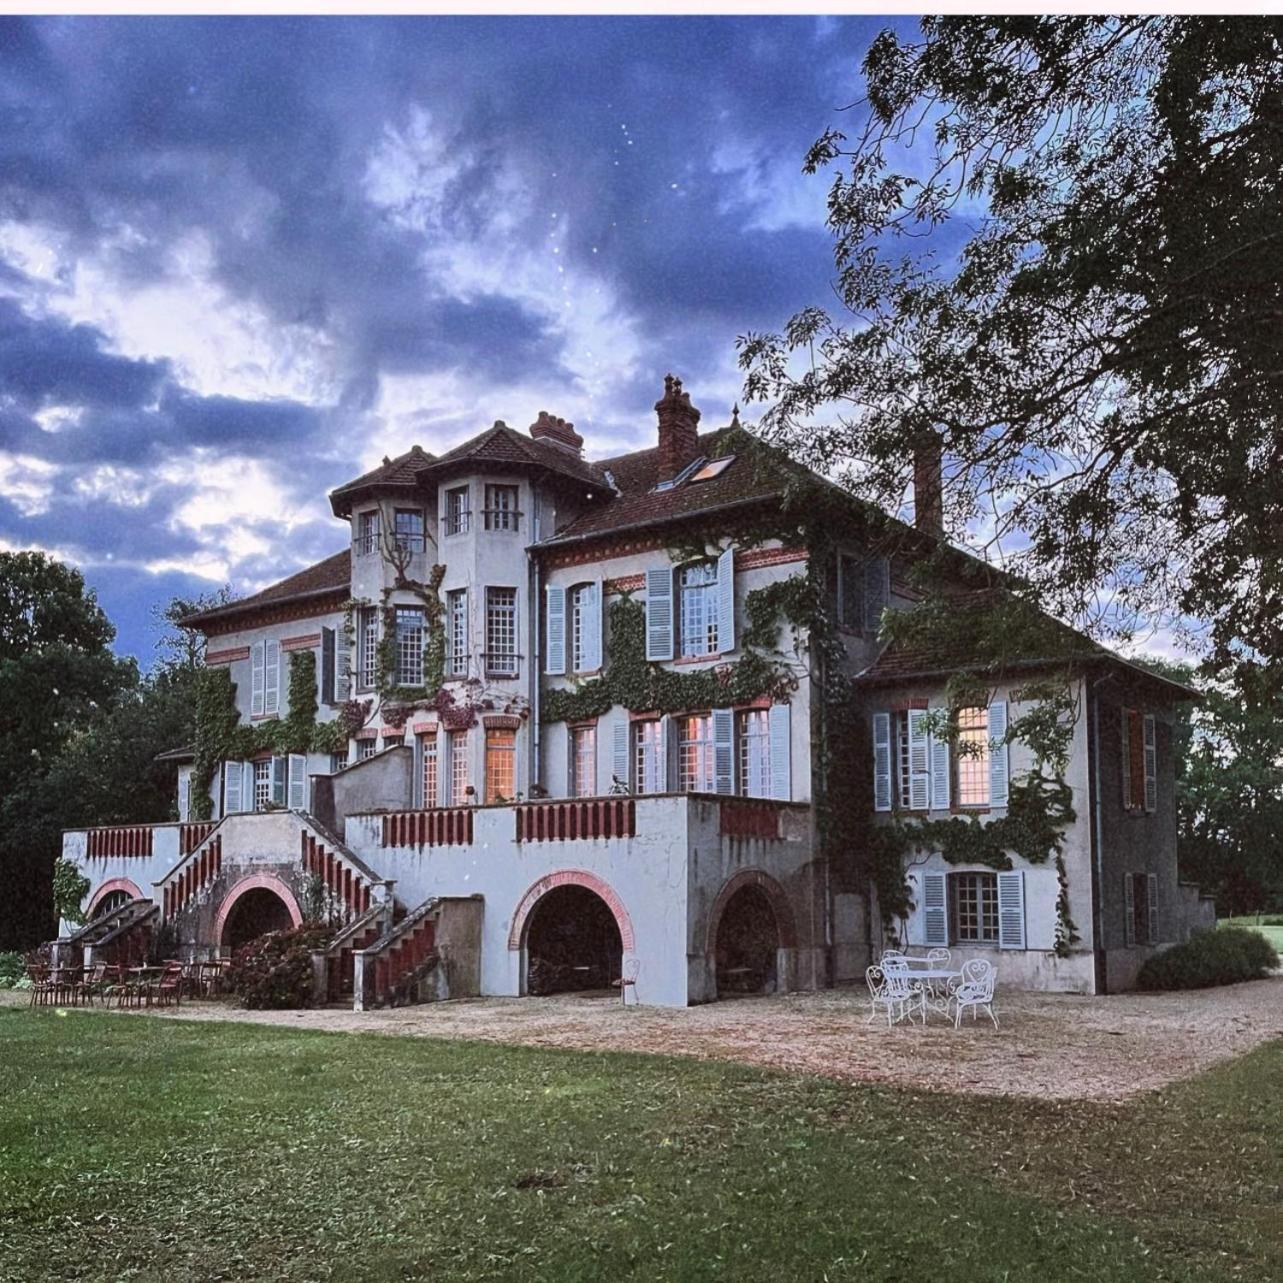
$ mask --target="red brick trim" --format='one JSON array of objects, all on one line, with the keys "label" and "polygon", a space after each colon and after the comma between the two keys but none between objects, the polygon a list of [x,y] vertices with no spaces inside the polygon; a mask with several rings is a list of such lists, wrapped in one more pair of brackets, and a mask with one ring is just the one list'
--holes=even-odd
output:
[{"label": "red brick trim", "polygon": [[247,659],[250,657],[250,647],[245,646],[214,651],[206,651],[205,662],[207,666],[214,666]]},{"label": "red brick trim", "polygon": [[769,695],[761,695],[748,702],[736,704],[731,707],[736,711],[768,710],[772,707],[773,701]]},{"label": "red brick trim", "polygon": [[289,651],[313,649],[320,645],[322,636],[319,632],[310,634],[296,636],[282,639],[280,644],[282,651]]},{"label": "red brick trim", "polygon": [[215,939],[221,950],[224,929],[229,916],[237,901],[248,892],[254,889],[267,889],[276,894],[285,905],[294,927],[301,925],[303,918],[299,905],[288,885],[282,879],[271,874],[262,873],[244,877],[234,884],[222,902],[217,915],[215,929]]},{"label": "red brick trim", "polygon": [[697,656],[681,656],[676,658],[671,661],[675,666],[680,665],[687,666],[702,663],[710,663],[720,661],[725,657],[721,651],[717,653]]},{"label": "red brick trim", "polygon": [[592,718],[586,718],[567,722],[567,727],[572,730],[579,729],[596,729],[599,718],[594,717]]},{"label": "red brick trim", "polygon": [[196,627],[208,637],[212,637],[274,624],[314,618],[338,611],[349,594],[349,590],[345,586],[324,597],[314,598],[305,603],[270,605],[248,609],[243,613],[224,620],[214,620]]},{"label": "red brick trim", "polygon": [[641,573],[605,580],[603,584],[603,592],[608,595],[613,594],[617,595],[639,591],[645,586],[645,576]]},{"label": "red brick trim", "polygon": [[523,947],[527,924],[532,910],[541,898],[550,891],[560,886],[575,885],[583,887],[597,894],[611,910],[619,930],[623,952],[631,953],[635,946],[635,937],[631,920],[622,901],[609,884],[595,874],[585,870],[563,870],[545,876],[531,886],[519,902],[513,916],[508,942],[509,950],[517,950]]},{"label": "red brick trim", "polygon": [[134,899],[143,899],[143,893],[136,883],[127,878],[117,877],[103,882],[94,891],[84,911],[87,920],[92,919],[96,906],[108,895],[116,891],[127,891]]},{"label": "red brick trim", "polygon": [[708,958],[714,958],[716,953],[717,932],[724,912],[730,900],[738,891],[747,886],[758,886],[767,896],[775,916],[781,948],[797,948],[797,935],[793,912],[786,893],[780,884],[765,871],[757,868],[747,868],[737,873],[724,884],[716,899],[708,916],[705,949]]},{"label": "red brick trim", "polygon": [[913,697],[905,698],[890,703],[887,707],[889,712],[901,712],[913,710],[929,710],[929,697]]},{"label": "red brick trim", "polygon": [[603,562],[626,556],[645,553],[665,548],[668,542],[661,535],[636,536],[626,538],[605,536],[602,541],[591,546],[580,545],[544,554],[546,568],[550,570]]},{"label": "red brick trim", "polygon": [[808,551],[803,547],[785,547],[769,549],[753,549],[742,553],[736,552],[735,561],[735,571],[745,571],[778,565],[808,561]]},{"label": "red brick trim", "polygon": [[411,730],[416,735],[436,735],[440,725],[436,722],[418,722],[411,725]]},{"label": "red brick trim", "polygon": [[352,737],[357,740],[367,740],[376,739],[380,736],[378,728],[370,727],[366,727],[357,731]]},{"label": "red brick trim", "polygon": [[629,710],[629,718],[630,722],[647,720],[646,721],[659,719],[662,715],[658,710],[637,711]]},{"label": "red brick trim", "polygon": [[483,726],[487,729],[501,729],[517,731],[521,724],[521,718],[515,715],[497,714],[495,715],[486,715],[482,717]]}]

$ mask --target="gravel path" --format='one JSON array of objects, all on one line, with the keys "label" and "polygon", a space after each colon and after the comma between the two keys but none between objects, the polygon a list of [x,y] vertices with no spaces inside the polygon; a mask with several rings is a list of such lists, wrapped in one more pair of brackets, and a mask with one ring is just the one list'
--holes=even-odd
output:
[{"label": "gravel path", "polygon": [[[866,1023],[868,1004],[860,990],[844,989],[724,1002],[686,1009],[619,1008],[617,996],[566,996],[532,999],[484,998],[365,1013],[335,1008],[298,1012],[248,1012],[220,1002],[187,1002],[181,1009],[124,1014],[163,1019],[228,1020],[322,1030],[479,1040],[544,1047],[640,1052],[722,1059],[852,1081],[883,1082],[916,1088],[1062,1099],[1118,1100],[1158,1087],[1244,1053],[1270,1038],[1283,1038],[1283,976],[1219,989],[1173,994],[1132,994],[1097,998],[1011,991],[999,994],[999,1031],[984,1018],[956,1032],[937,1016],[926,1028]],[[26,1003],[25,993],[0,993],[3,1004]]]}]

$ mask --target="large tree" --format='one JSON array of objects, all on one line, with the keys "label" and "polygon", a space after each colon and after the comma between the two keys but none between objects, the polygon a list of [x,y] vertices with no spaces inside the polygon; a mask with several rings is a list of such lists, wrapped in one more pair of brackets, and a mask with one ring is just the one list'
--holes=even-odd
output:
[{"label": "large tree", "polygon": [[748,394],[767,403],[762,425],[768,437],[882,503],[899,504],[906,490],[912,444],[940,440],[946,453],[946,515],[954,533],[969,529],[1042,590],[1044,602],[1064,617],[1125,631],[1138,616],[1177,615],[1207,621],[1206,654],[1220,666],[1255,650],[1276,687],[1283,676],[1283,20],[1260,18],[1031,16],[925,18],[920,40],[879,35],[864,57],[864,97],[852,107],[852,139],[830,130],[814,145],[806,167],[837,169],[829,197],[841,311],[806,310],[777,335],[750,334],[740,341]]},{"label": "large tree", "polygon": [[46,781],[55,763],[81,729],[98,718],[136,678],[133,666],[117,659],[108,648],[115,632],[79,572],[35,552],[0,553],[0,948],[26,948],[48,938],[53,928],[53,867],[57,856],[56,827],[48,813]]}]

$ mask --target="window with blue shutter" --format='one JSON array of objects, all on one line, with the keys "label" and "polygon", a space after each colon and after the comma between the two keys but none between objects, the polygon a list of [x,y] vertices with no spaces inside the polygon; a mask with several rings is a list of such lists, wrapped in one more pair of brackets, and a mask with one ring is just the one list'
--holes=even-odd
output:
[{"label": "window with blue shutter", "polygon": [[280,664],[281,653],[279,640],[270,639],[265,642],[265,667],[263,712],[268,715],[278,713],[280,709]]},{"label": "window with blue shutter", "polygon": [[336,674],[336,660],[337,644],[336,633],[333,628],[321,627],[321,649],[319,681],[320,685],[320,703],[327,705],[335,704]]},{"label": "window with blue shutter", "polygon": [[988,707],[989,718],[988,725],[990,741],[989,769],[990,773],[990,791],[989,802],[991,807],[1007,807],[1009,798],[1009,747],[1007,741],[1008,728],[1007,703],[1003,701],[992,701]]},{"label": "window with blue shutter", "polygon": [[628,790],[630,783],[629,758],[629,737],[630,725],[625,716],[617,716],[613,729],[611,766],[612,772],[611,787],[604,791],[611,792],[621,789]]},{"label": "window with blue shutter", "polygon": [[908,713],[909,809],[916,811],[929,809],[930,793],[928,714],[925,709],[910,709]]},{"label": "window with blue shutter", "polygon": [[224,762],[224,793],[223,814],[228,815],[241,812],[244,808],[242,798],[242,781],[243,775],[241,762]]},{"label": "window with blue shutter", "polygon": [[576,671],[591,672],[601,669],[603,661],[602,644],[603,623],[602,586],[599,581],[581,585],[578,596],[576,630],[578,641],[578,651],[575,664]]},{"label": "window with blue shutter", "polygon": [[1024,872],[1018,870],[997,873],[999,933],[999,948],[1004,949],[1022,949],[1026,948],[1025,921]]},{"label": "window with blue shutter", "polygon": [[273,804],[282,807],[286,805],[288,776],[288,763],[285,757],[274,756],[271,760],[271,800]]},{"label": "window with blue shutter", "polygon": [[669,565],[646,570],[645,574],[646,586],[646,660],[671,660],[673,656],[673,571]]},{"label": "window with blue shutter", "polygon": [[566,591],[562,586],[548,585],[546,589],[546,625],[547,648],[545,672],[550,675],[563,675],[566,670]]},{"label": "window with blue shutter", "polygon": [[261,641],[253,644],[251,648],[251,716],[262,716],[264,711],[265,653],[265,645]]},{"label": "window with blue shutter", "polygon": [[778,800],[791,800],[791,757],[790,704],[773,704],[769,711],[770,758],[773,797]]},{"label": "window with blue shutter", "polygon": [[719,557],[717,563],[717,650],[721,653],[733,651],[736,645],[734,610],[735,602],[734,579],[734,546],[727,548]]},{"label": "window with blue shutter", "polygon": [[948,925],[946,879],[945,873],[927,872],[922,875],[923,899],[922,910],[923,944],[930,946],[944,946],[948,944]]},{"label": "window with blue shutter", "polygon": [[949,810],[951,805],[951,775],[950,746],[947,731],[943,729],[938,733],[932,732],[929,738],[930,767],[931,771],[931,808],[937,810]]},{"label": "window with blue shutter", "polygon": [[306,755],[290,754],[288,758],[288,807],[292,810],[303,811],[307,806],[307,790],[308,780]]},{"label": "window with blue shutter", "polygon": [[873,714],[874,803],[875,811],[892,811],[892,766],[891,721],[890,714],[883,712]]},{"label": "window with blue shutter", "polygon": [[1157,771],[1156,724],[1154,715],[1146,714],[1143,720],[1143,732],[1144,808],[1146,812],[1154,812],[1157,808]]},{"label": "window with blue shutter", "polygon": [[1158,943],[1160,939],[1158,915],[1159,911],[1158,892],[1158,879],[1156,874],[1151,873],[1146,875],[1147,889],[1147,942],[1152,945]]},{"label": "window with blue shutter", "polygon": [[734,715],[731,709],[714,709],[711,713],[713,734],[714,790],[720,794],[732,794],[734,790]]}]

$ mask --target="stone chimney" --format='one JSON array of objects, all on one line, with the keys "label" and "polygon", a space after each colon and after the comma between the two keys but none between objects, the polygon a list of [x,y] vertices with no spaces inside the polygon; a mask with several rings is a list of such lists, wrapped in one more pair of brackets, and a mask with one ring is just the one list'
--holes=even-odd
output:
[{"label": "stone chimney", "polygon": [[700,411],[691,404],[690,395],[682,390],[681,380],[670,374],[665,377],[665,396],[654,405],[658,418],[659,457],[658,481],[671,480],[697,457]]},{"label": "stone chimney", "polygon": [[560,418],[550,415],[546,410],[540,410],[536,422],[529,427],[529,433],[533,440],[546,441],[568,450],[577,455],[582,455],[583,439],[574,429],[574,425]]},{"label": "stone chimney", "polygon": [[919,438],[914,447],[913,467],[914,524],[917,529],[937,538],[944,537],[942,458],[942,445],[938,433],[930,432]]}]

